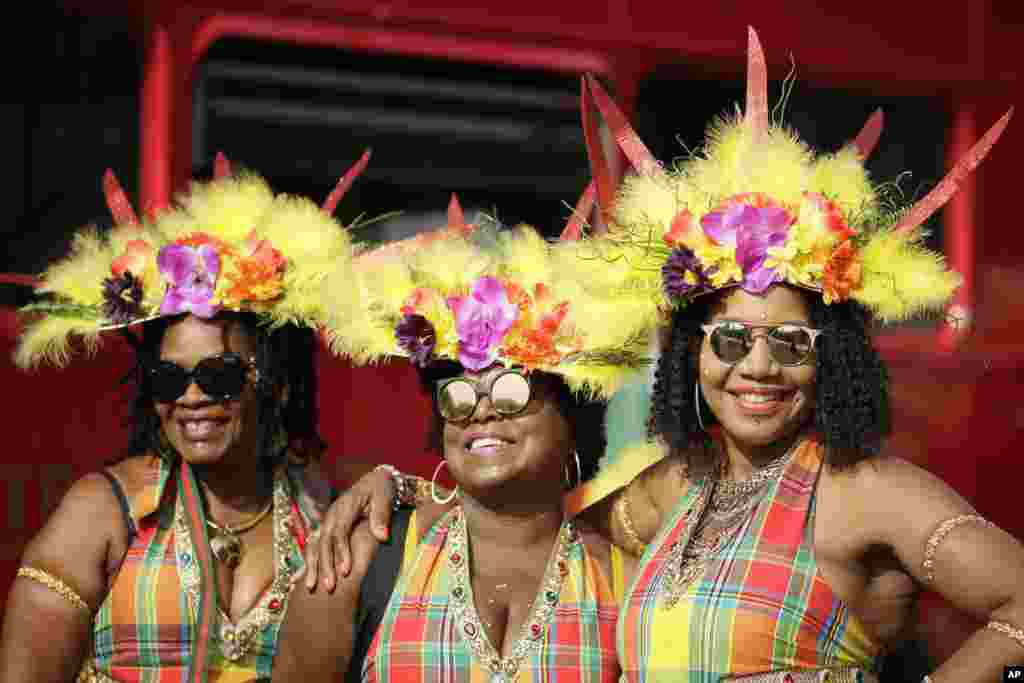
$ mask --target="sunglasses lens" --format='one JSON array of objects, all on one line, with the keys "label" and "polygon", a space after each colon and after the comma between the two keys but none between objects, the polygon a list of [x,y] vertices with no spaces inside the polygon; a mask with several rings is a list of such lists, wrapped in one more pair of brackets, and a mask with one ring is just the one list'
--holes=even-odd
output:
[{"label": "sunglasses lens", "polygon": [[440,413],[445,419],[456,421],[468,418],[476,408],[477,395],[475,386],[467,380],[459,379],[452,379],[440,387],[438,394],[438,405]]},{"label": "sunglasses lens", "polygon": [[491,389],[491,400],[495,410],[499,413],[505,415],[517,414],[525,409],[530,400],[531,394],[531,388],[529,380],[526,376],[517,372],[507,372],[498,376],[493,383]]},{"label": "sunglasses lens", "polygon": [[713,351],[719,359],[726,363],[735,363],[743,359],[751,351],[744,325],[727,323],[716,328],[712,334],[710,341]]},{"label": "sunglasses lens", "polygon": [[768,338],[770,343],[772,355],[780,365],[799,365],[805,361],[813,349],[813,342],[810,335],[806,330],[793,326],[781,326],[772,330]]},{"label": "sunglasses lens", "polygon": [[216,398],[236,398],[241,395],[246,383],[247,378],[248,366],[240,357],[232,355],[225,355],[202,360],[192,373],[197,384],[208,396]]},{"label": "sunglasses lens", "polygon": [[190,380],[189,375],[184,369],[174,363],[162,361],[150,370],[149,375],[150,389],[155,400],[162,402],[172,402],[178,399],[186,390]]}]

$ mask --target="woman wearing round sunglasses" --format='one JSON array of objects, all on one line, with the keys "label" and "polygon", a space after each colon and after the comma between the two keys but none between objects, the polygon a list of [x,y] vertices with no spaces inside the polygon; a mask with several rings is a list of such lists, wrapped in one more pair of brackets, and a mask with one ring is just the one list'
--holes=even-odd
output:
[{"label": "woman wearing round sunglasses", "polygon": [[28,308],[32,320],[21,338],[17,359],[23,366],[66,362],[72,333],[93,344],[110,331],[122,331],[136,348],[138,392],[132,406],[132,429],[126,457],[75,483],[40,533],[29,543],[9,598],[0,653],[0,680],[27,683],[77,680],[84,682],[171,680],[200,682],[269,680],[281,620],[286,612],[292,577],[302,566],[302,547],[327,501],[328,487],[316,467],[323,445],[317,434],[314,326],[319,323],[319,278],[350,250],[343,228],[328,215],[306,200],[276,198],[262,179],[250,175],[232,176],[222,161],[216,180],[195,185],[179,206],[145,222],[139,221],[111,175],[105,184],[116,225],[108,236],[79,234],[72,256],[43,275],[46,297]]},{"label": "woman wearing round sunglasses", "polygon": [[[373,315],[363,322],[347,314],[334,331],[336,349],[364,362],[395,355],[410,356],[433,395],[439,449],[457,490],[443,497],[432,480],[427,488],[433,501],[416,509],[405,534],[392,533],[401,568],[392,582],[378,583],[384,569],[367,561],[374,544],[358,540],[354,572],[333,591],[296,591],[283,631],[274,680],[338,679],[348,670],[348,681],[617,681],[613,628],[625,573],[625,557],[587,527],[563,515],[563,494],[593,473],[603,446],[602,405],[585,397],[607,395],[642,367],[646,346],[643,322],[610,329],[599,316],[581,316],[585,306],[614,308],[615,301],[597,302],[557,266],[559,251],[527,228],[498,235],[495,249],[475,247],[486,239],[447,241],[408,256],[404,264],[362,273],[361,308]],[[373,563],[395,549],[378,551]],[[379,330],[367,335],[365,325],[377,325]]]},{"label": "woman wearing round sunglasses", "polygon": [[[572,506],[641,558],[619,614],[617,642],[623,680],[790,682],[829,680],[867,681],[879,674],[880,654],[897,644],[911,622],[916,595],[925,586],[987,624],[925,680],[990,682],[1024,655],[1024,545],[982,518],[943,481],[885,451],[889,430],[888,375],[868,336],[870,320],[896,321],[944,307],[960,280],[922,246],[919,226],[953,194],[959,181],[985,156],[1008,122],[1005,116],[935,190],[909,209],[889,216],[883,189],[872,185],[862,164],[878,138],[881,118],[876,116],[852,142],[834,154],[816,154],[789,132],[769,123],[764,55],[751,30],[747,110],[743,116],[720,120],[702,152],[669,171],[653,159],[596,81],[588,81],[584,99],[595,101],[637,172],[614,197],[601,197],[614,223],[607,241],[594,240],[594,250],[609,264],[607,281],[634,292],[658,292],[655,303],[672,311],[650,403],[645,405],[646,385],[637,388],[657,442],[646,442],[645,410],[635,411],[636,445],[605,459],[599,474],[572,496]],[[388,484],[374,474],[332,508],[327,521],[341,546],[342,570],[350,560],[342,542],[353,519],[368,509],[377,534]],[[594,165],[604,166],[599,149],[591,148]]]}]

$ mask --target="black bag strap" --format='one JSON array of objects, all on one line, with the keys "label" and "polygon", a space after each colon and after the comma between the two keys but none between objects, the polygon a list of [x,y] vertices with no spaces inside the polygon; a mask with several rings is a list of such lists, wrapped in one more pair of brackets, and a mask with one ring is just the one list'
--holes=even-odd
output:
[{"label": "black bag strap", "polygon": [[356,635],[352,657],[346,677],[346,683],[357,683],[361,681],[363,663],[389,602],[400,572],[412,510],[402,509],[394,512],[390,524],[388,541],[380,545],[369,566],[360,588]]}]

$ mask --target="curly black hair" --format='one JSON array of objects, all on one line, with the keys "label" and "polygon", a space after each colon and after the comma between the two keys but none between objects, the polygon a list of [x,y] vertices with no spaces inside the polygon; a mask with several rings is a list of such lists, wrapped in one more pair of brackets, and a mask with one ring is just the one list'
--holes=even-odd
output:
[{"label": "curly black hair", "polygon": [[[292,445],[300,444],[302,455],[316,457],[327,447],[317,432],[318,413],[317,408],[316,342],[313,330],[293,325],[286,325],[272,329],[262,324],[255,314],[224,312],[218,315],[229,320],[229,324],[224,326],[225,346],[230,329],[235,325],[243,326],[256,341],[255,360],[260,379],[256,386],[260,452],[260,461],[271,468],[285,456],[283,452],[274,452],[273,446],[282,428]],[[136,351],[137,363],[133,376],[137,384],[136,393],[132,401],[129,422],[131,428],[126,457],[152,453],[160,454],[160,424],[145,369],[159,359],[160,344],[168,328],[183,317],[175,316],[144,323],[140,336],[125,334]],[[288,386],[288,400],[283,403],[279,398],[281,390]]]},{"label": "curly black hair", "polygon": [[[605,401],[588,400],[575,393],[560,376],[549,373],[539,373],[552,383],[558,411],[568,423],[571,437],[580,461],[580,482],[572,481],[574,485],[590,479],[597,473],[599,459],[604,453],[606,441],[603,425],[607,405]],[[436,393],[437,382],[461,374],[464,370],[460,363],[447,360],[438,360],[431,363],[425,368],[417,368],[422,389],[431,395],[433,415],[427,441],[427,449],[437,452],[443,452],[442,439],[444,420],[440,413]],[[576,475],[572,471],[571,475],[574,480]]]},{"label": "curly black hair", "polygon": [[[888,376],[886,367],[871,343],[869,333],[870,314],[861,305],[850,301],[826,305],[819,296],[808,295],[810,325],[823,331],[816,343],[816,399],[813,416],[815,428],[822,437],[828,464],[839,467],[848,466],[878,454],[891,430]],[[699,325],[708,322],[716,297],[704,298],[673,313],[668,339],[658,364],[652,402],[650,431],[663,437],[676,453],[698,453],[707,436],[697,421],[694,386],[698,379],[695,358],[703,333]],[[709,406],[700,397],[705,426],[715,422]]]}]

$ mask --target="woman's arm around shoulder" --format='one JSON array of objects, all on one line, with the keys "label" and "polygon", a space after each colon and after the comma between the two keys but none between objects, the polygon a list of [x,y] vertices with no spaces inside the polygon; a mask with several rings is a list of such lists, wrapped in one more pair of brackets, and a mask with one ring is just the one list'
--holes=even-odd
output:
[{"label": "woman's arm around shoulder", "polygon": [[28,544],[22,558],[21,567],[8,596],[0,653],[0,680],[24,683],[48,683],[74,680],[86,657],[94,612],[105,597],[109,567],[113,558],[120,559],[126,549],[127,530],[120,502],[107,478],[98,473],[85,476],[72,486],[43,528]]},{"label": "woman's arm around shoulder", "polygon": [[579,516],[629,554],[638,557],[655,537],[681,496],[685,493],[688,483],[686,466],[679,457],[670,456],[649,466],[627,485],[582,512]]},{"label": "woman's arm around shoulder", "polygon": [[867,543],[879,543],[891,547],[905,568],[925,587],[936,591],[952,604],[988,624],[974,635],[931,676],[934,683],[1001,680],[1005,665],[1024,663],[1024,544],[977,515],[971,506],[939,478],[905,460],[887,455],[857,466],[852,476],[835,490],[846,499],[864,528],[851,531]]}]

